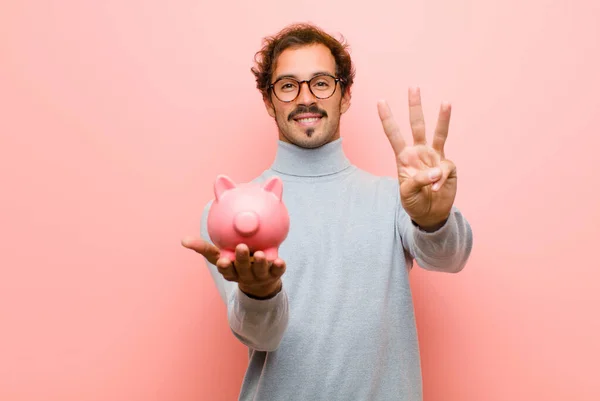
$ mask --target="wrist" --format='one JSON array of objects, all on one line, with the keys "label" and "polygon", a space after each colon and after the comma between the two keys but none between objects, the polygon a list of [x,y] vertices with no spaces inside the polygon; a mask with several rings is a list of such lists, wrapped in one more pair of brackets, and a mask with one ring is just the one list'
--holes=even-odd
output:
[{"label": "wrist", "polygon": [[265,300],[270,299],[274,297],[281,291],[282,287],[282,282],[280,278],[279,280],[274,283],[271,283],[267,286],[259,286],[261,287],[253,286],[246,286],[242,284],[238,283],[238,287],[244,294],[250,298],[258,300]]},{"label": "wrist", "polygon": [[413,219],[411,219],[412,224],[419,229],[426,232],[434,232],[438,230],[444,226],[448,220],[448,217],[441,221],[435,222],[420,222]]}]

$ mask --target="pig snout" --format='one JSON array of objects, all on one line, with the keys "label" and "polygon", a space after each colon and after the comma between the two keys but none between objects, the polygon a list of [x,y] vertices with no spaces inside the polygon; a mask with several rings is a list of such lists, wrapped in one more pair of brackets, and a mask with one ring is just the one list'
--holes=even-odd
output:
[{"label": "pig snout", "polygon": [[259,216],[254,212],[245,211],[237,214],[234,219],[234,227],[237,232],[241,235],[246,237],[254,234],[258,231],[259,225]]}]

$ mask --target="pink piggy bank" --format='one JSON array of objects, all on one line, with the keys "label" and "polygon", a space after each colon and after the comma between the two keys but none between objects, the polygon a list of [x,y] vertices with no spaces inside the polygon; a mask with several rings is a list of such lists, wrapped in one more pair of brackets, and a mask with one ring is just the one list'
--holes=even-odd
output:
[{"label": "pink piggy bank", "polygon": [[283,184],[281,179],[275,175],[261,184],[256,182],[237,184],[226,176],[220,174],[216,179],[214,186],[215,199],[211,205],[207,219],[207,230],[212,241],[221,251],[221,257],[227,257],[230,261],[235,261],[235,249],[237,245],[243,243],[249,247],[250,255],[259,250],[264,252],[267,260],[273,262],[278,256],[278,248],[288,235],[290,223],[288,211],[282,200]]}]

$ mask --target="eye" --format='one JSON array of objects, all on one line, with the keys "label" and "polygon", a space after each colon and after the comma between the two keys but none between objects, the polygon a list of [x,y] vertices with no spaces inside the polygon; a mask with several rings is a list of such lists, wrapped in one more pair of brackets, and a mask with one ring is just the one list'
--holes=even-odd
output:
[{"label": "eye", "polygon": [[332,83],[333,80],[329,77],[316,77],[311,83],[312,88],[320,91],[327,90],[331,87]]},{"label": "eye", "polygon": [[287,92],[296,90],[297,86],[297,83],[291,80],[285,80],[280,82],[279,82],[278,86],[277,84],[279,90],[282,91]]}]

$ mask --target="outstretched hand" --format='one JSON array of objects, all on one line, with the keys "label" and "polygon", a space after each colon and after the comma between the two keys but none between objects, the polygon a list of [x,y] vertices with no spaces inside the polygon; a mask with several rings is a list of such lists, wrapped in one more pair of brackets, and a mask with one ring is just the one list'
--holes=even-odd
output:
[{"label": "outstretched hand", "polygon": [[425,230],[432,231],[444,224],[450,213],[456,195],[457,185],[457,176],[455,164],[446,158],[444,152],[444,147],[448,134],[451,111],[451,105],[444,102],[441,106],[431,147],[427,143],[425,125],[419,88],[409,89],[409,114],[414,143],[412,146],[407,145],[403,138],[398,125],[394,119],[388,104],[384,101],[378,102],[378,112],[386,135],[395,153],[402,206],[413,221]]},{"label": "outstretched hand", "polygon": [[226,280],[230,281],[237,282],[240,290],[250,297],[258,299],[267,299],[273,297],[281,290],[282,284],[281,277],[286,269],[286,263],[280,258],[275,259],[272,263],[268,262],[264,252],[260,251],[255,252],[251,258],[248,247],[244,244],[239,244],[235,250],[235,261],[221,255],[221,251],[215,246],[199,238],[186,238],[181,241],[183,246],[196,252],[202,255],[212,264],[216,266],[219,272]]}]

